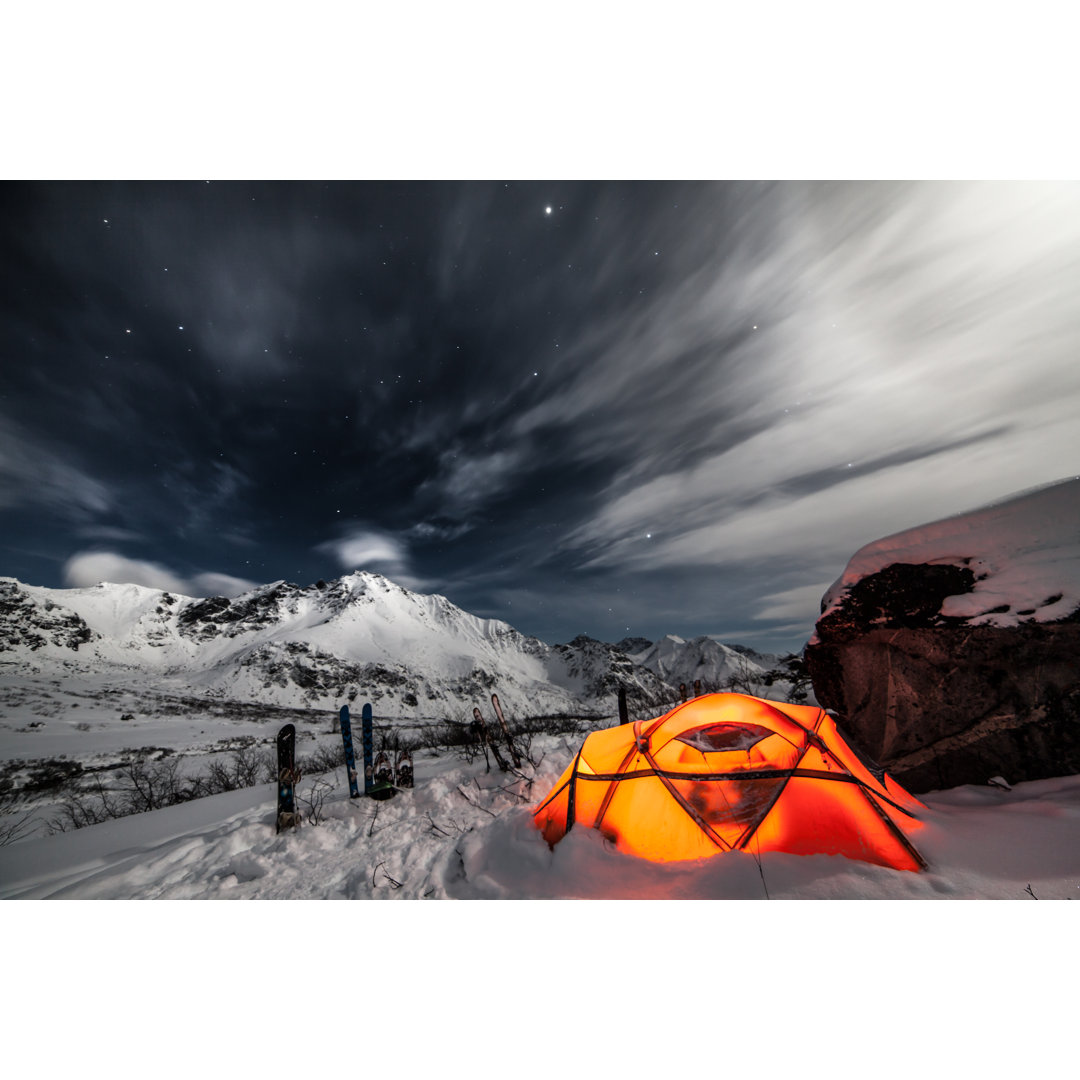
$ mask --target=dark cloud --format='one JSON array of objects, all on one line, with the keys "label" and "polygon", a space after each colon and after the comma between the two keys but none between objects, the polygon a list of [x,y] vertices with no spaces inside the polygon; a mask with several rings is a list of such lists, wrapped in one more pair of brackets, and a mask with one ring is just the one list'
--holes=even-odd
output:
[{"label": "dark cloud", "polygon": [[546,638],[711,633],[755,644],[797,648],[810,632],[820,593],[867,540],[1077,471],[1078,321],[1071,285],[1080,270],[1080,190],[1077,185],[736,183],[192,183],[6,184],[1,191],[3,385],[0,389],[0,509],[6,520],[0,572],[54,586],[109,571],[198,588],[283,578],[309,582],[364,565]]}]

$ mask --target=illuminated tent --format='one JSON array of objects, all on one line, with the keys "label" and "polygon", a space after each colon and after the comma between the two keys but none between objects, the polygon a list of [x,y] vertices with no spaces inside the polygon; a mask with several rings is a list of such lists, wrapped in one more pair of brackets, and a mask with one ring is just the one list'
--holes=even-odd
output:
[{"label": "illuminated tent", "polygon": [[922,826],[914,815],[924,806],[877,766],[851,748],[825,710],[726,693],[693,698],[660,717],[593,732],[533,816],[552,847],[575,825],[598,829],[622,851],[654,861],[698,859],[732,850],[838,854],[898,869],[917,871],[927,866],[907,836]]}]

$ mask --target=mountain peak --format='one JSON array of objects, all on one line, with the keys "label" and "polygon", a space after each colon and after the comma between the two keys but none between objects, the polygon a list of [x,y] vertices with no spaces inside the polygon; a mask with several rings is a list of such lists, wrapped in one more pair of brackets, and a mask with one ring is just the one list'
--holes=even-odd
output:
[{"label": "mountain peak", "polygon": [[141,586],[103,584],[81,590],[24,586],[13,579],[0,583],[0,649],[14,653],[44,679],[58,671],[111,685],[129,682],[148,696],[186,685],[192,694],[261,704],[336,710],[343,701],[369,700],[379,716],[431,719],[468,715],[474,706],[483,706],[496,687],[507,715],[612,715],[619,686],[627,686],[641,701],[663,704],[668,690],[652,671],[635,666],[608,646],[587,638],[556,648],[522,634],[506,623],[469,614],[444,597],[413,592],[378,574],[360,570],[333,581],[301,586],[281,580],[257,586],[238,596],[183,597]]}]

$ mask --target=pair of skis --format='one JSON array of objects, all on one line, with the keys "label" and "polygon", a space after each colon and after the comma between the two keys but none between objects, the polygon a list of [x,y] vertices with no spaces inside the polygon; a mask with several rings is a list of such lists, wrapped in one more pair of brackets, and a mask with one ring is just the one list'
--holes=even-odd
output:
[{"label": "pair of skis", "polygon": [[[474,707],[473,712],[474,721],[478,725],[487,764],[490,770],[490,762],[487,758],[487,748],[491,748],[500,771],[506,772],[510,769],[499,749],[498,744],[489,738],[487,725],[478,707]],[[511,737],[497,694],[492,694],[491,700],[503,733],[514,767],[520,769],[522,763],[520,755]]]},{"label": "pair of skis", "polygon": [[[373,749],[373,718],[371,704],[365,704],[362,709],[362,739],[364,759],[364,795],[378,799],[390,798],[399,790],[413,788],[413,770],[411,752],[406,749],[398,750],[393,766],[384,750],[375,755]],[[355,764],[348,705],[340,707],[340,722],[350,783],[350,799],[361,796]]]}]

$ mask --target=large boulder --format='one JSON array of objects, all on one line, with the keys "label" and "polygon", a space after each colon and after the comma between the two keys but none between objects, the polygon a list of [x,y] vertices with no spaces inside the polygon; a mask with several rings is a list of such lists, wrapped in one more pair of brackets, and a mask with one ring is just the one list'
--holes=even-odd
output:
[{"label": "large boulder", "polygon": [[999,774],[1012,782],[1080,772],[1080,482],[1079,478],[1047,487],[995,506],[888,537],[860,550],[823,600],[823,612],[805,654],[818,703],[837,712],[857,742],[908,789],[917,792],[985,781]]}]

